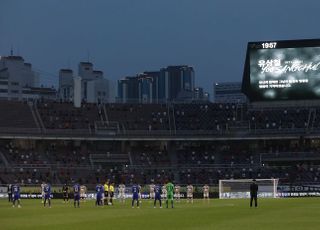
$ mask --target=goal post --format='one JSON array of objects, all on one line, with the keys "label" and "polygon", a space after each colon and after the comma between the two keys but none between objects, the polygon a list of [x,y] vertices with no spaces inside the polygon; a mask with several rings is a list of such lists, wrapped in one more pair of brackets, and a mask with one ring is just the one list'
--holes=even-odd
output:
[{"label": "goal post", "polygon": [[[238,198],[249,198],[250,196],[250,185],[253,181],[253,179],[231,179],[227,180],[219,180],[219,199]],[[259,189],[258,190],[258,197],[271,198],[276,198],[277,196],[277,188],[279,179],[255,179],[257,184],[258,184]]]}]

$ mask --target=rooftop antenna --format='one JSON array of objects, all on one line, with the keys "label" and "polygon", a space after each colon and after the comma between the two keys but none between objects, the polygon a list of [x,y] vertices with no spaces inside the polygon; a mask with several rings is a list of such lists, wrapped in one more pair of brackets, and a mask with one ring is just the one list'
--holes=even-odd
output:
[{"label": "rooftop antenna", "polygon": [[13,46],[11,44],[10,55],[13,56]]},{"label": "rooftop antenna", "polygon": [[87,52],[87,62],[90,62],[90,53],[88,49]]}]

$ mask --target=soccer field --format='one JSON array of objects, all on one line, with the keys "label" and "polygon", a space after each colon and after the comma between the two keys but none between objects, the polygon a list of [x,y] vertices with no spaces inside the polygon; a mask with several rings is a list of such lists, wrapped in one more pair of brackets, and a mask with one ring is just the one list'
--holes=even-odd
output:
[{"label": "soccer field", "polygon": [[154,209],[151,201],[143,201],[140,209],[130,207],[130,202],[128,199],[125,205],[121,204],[115,201],[115,206],[95,207],[93,201],[82,203],[80,208],[74,208],[71,202],[67,204],[63,204],[61,200],[52,200],[52,209],[42,207],[41,200],[22,200],[22,208],[12,208],[11,204],[4,199],[0,200],[0,230],[20,229],[27,230],[46,229],[44,230],[57,229],[61,230],[68,229],[136,229],[142,230],[171,229],[230,229],[234,230],[249,229],[270,229],[274,230],[279,229],[284,230],[288,229],[292,230],[297,229],[318,229],[320,225],[320,198],[285,198],[283,199],[259,199],[260,205],[258,208],[249,208],[249,201],[244,199],[238,200],[222,200],[214,199],[207,202],[201,200],[197,200],[192,204],[188,204],[184,199],[179,203],[175,202],[175,209],[158,208]]}]

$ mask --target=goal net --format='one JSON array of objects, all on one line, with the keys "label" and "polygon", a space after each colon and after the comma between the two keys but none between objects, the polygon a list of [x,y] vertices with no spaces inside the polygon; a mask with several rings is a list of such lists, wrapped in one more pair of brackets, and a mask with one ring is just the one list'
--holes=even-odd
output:
[{"label": "goal net", "polygon": [[[253,181],[252,179],[232,179],[228,180],[219,180],[219,199],[236,198],[249,198],[250,196],[250,186]],[[277,196],[277,188],[279,179],[256,179],[256,183],[258,184],[258,197],[272,198],[276,198]]]}]

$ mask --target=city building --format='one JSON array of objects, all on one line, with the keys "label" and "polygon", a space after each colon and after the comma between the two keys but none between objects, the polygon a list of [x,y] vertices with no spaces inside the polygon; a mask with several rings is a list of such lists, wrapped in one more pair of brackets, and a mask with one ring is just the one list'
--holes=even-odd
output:
[{"label": "city building", "polygon": [[10,56],[0,56],[0,98],[11,100],[24,100],[47,99],[57,99],[56,90],[53,88],[39,87],[39,74],[33,71],[31,63],[25,63],[23,57],[19,56],[15,56],[11,54]]},{"label": "city building", "polygon": [[135,75],[137,76],[127,77],[118,81],[118,101],[124,103],[132,102],[141,103],[164,103],[168,101],[178,101],[193,100],[194,96],[194,72],[193,68],[185,65],[180,66],[170,66],[163,68],[159,71],[148,71]]},{"label": "city building", "polygon": [[247,102],[247,98],[241,91],[242,84],[239,82],[230,82],[228,83],[214,83],[214,94],[213,92],[214,98],[214,102],[219,103],[245,103]]},{"label": "city building", "polygon": [[[103,77],[103,71],[95,70],[93,68],[93,64],[89,62],[80,62],[78,66],[78,75],[81,79],[81,94],[81,100],[90,103],[99,103],[97,102],[105,103],[110,101],[109,87],[109,81]],[[59,72],[59,98],[64,101],[74,101],[74,96],[75,76],[72,70],[68,69],[61,69]]]}]

